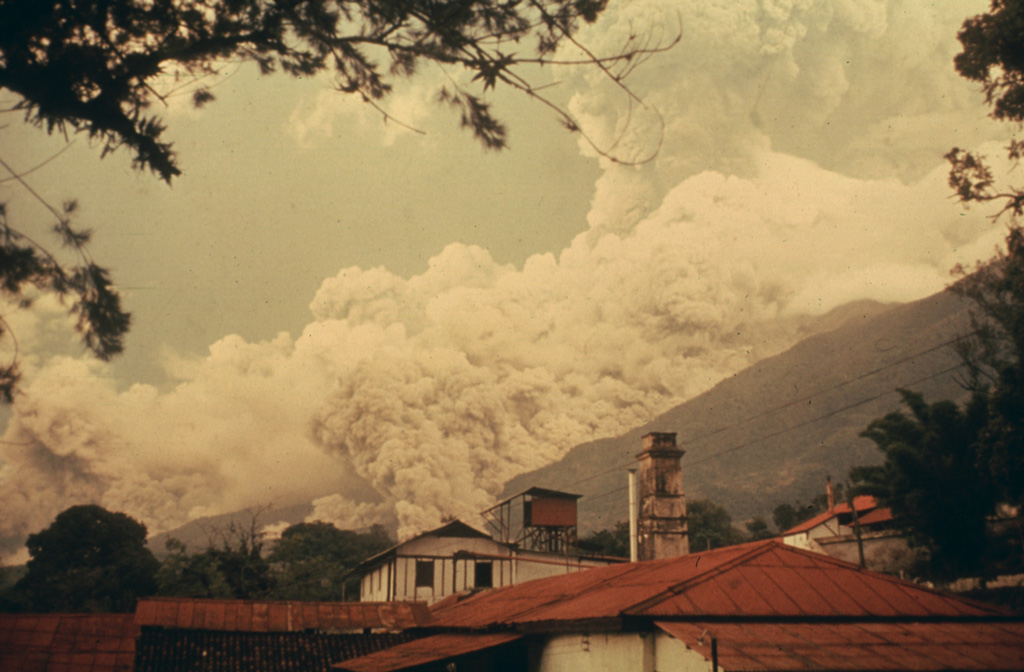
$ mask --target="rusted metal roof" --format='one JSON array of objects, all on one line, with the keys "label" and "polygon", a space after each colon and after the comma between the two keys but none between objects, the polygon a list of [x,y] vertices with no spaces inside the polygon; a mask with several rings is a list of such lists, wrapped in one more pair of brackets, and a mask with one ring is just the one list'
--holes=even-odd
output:
[{"label": "rusted metal roof", "polygon": [[520,639],[521,635],[506,633],[449,633],[434,635],[403,644],[360,658],[335,665],[335,669],[350,672],[379,672],[404,670],[438,661],[454,658],[475,652],[499,646]]},{"label": "rusted metal roof", "polygon": [[[849,504],[844,502],[803,522],[784,532],[783,536],[805,532],[841,514],[850,514],[852,510]],[[854,506],[858,512],[863,511],[869,511],[877,507],[878,503],[875,497],[868,495],[862,495],[854,498]]]},{"label": "rusted metal roof", "polygon": [[132,672],[135,653],[135,638],[139,631],[131,614],[0,614],[0,669],[4,672]]},{"label": "rusted metal roof", "polygon": [[577,500],[583,497],[582,495],[568,492],[539,487],[534,486],[517,493],[497,503],[491,507],[481,512],[482,515],[486,514],[507,504],[521,497],[542,497],[558,499],[566,499]]},{"label": "rusted metal roof", "polygon": [[921,672],[947,670],[1024,670],[1024,623],[1016,622],[816,623],[770,623],[656,622],[657,626],[711,661],[711,640],[716,640],[718,665],[729,672],[814,672],[826,670],[912,670]]},{"label": "rusted metal roof", "polygon": [[1000,608],[936,592],[896,578],[864,570],[853,564],[787,546],[778,540],[766,540],[677,558],[596,568],[487,591],[458,600],[448,600],[435,606],[433,613],[437,626],[478,628],[556,622],[581,622],[624,617],[732,617],[949,618],[1006,615]]},{"label": "rusted metal roof", "polygon": [[318,602],[177,598],[150,598],[139,601],[135,612],[136,625],[143,626],[205,630],[248,632],[286,632],[312,630],[330,631],[401,630],[428,625],[431,618],[425,603],[381,602]]}]

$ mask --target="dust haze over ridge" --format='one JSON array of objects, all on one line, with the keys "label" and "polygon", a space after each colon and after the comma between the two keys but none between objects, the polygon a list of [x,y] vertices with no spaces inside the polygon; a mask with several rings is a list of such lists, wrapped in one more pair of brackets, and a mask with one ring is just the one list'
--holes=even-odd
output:
[{"label": "dust haze over ridge", "polygon": [[[26,356],[24,384],[0,447],[0,551],[10,555],[68,505],[90,501],[138,517],[157,533],[194,518],[263,503],[316,498],[314,518],[349,526],[396,520],[402,537],[436,525],[448,514],[472,520],[512,476],[557,460],[574,445],[634,427],[799,339],[808,318],[853,300],[909,301],[943,289],[952,265],[990,256],[1004,231],[981,210],[964,211],[950,198],[942,156],[953,145],[999,149],[1006,131],[986,119],[980,93],[958,77],[952,67],[959,23],[987,4],[845,1],[677,3],[640,0],[612,5],[580,38],[597,52],[613,51],[633,31],[682,29],[681,45],[644,63],[627,82],[649,107],[625,104],[621,93],[589,71],[558,70],[557,77],[574,92],[569,105],[598,144],[635,157],[661,143],[657,158],[639,168],[601,162],[586,229],[559,253],[533,255],[521,266],[497,263],[485,248],[454,241],[436,252],[425,272],[403,277],[383,267],[341,269],[310,298],[311,318],[301,333],[255,342],[225,334],[203,358],[169,357],[168,366],[177,383],[169,390],[115,380],[101,364],[73,356]],[[16,331],[40,342],[58,338],[59,309],[43,304],[36,314],[19,314]]]}]

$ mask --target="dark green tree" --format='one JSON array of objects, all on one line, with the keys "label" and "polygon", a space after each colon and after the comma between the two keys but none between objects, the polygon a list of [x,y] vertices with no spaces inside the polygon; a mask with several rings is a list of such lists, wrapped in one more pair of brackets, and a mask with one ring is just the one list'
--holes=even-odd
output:
[{"label": "dark green tree", "polygon": [[277,585],[273,595],[280,599],[313,600],[351,600],[359,598],[359,577],[351,572],[361,561],[390,547],[394,543],[382,525],[375,525],[366,533],[340,529],[329,523],[317,521],[293,525],[286,529],[268,557],[277,577]]},{"label": "dark green tree", "polygon": [[963,384],[987,411],[987,420],[979,438],[979,458],[1001,500],[1013,504],[1024,504],[1024,367],[1024,249],[1024,230],[1012,225],[1006,239],[1007,249],[988,262],[976,266],[971,273],[959,267],[953,271],[962,278],[952,287],[954,291],[972,300],[971,332],[956,342],[955,347],[965,367]]},{"label": "dark green tree", "polygon": [[163,561],[156,575],[159,596],[167,596],[208,598],[230,598],[234,596],[232,589],[221,570],[217,555],[208,551],[189,555],[186,545],[178,539],[169,538],[166,543],[168,554]]},{"label": "dark green tree", "polygon": [[987,477],[979,467],[977,441],[986,421],[986,407],[975,398],[963,408],[950,400],[927,404],[919,393],[900,390],[906,410],[892,413],[871,423],[861,435],[872,440],[883,454],[885,461],[880,465],[853,468],[850,475],[855,494],[873,494],[883,505],[891,507],[894,515],[908,531],[911,543],[929,549],[932,569],[937,576],[947,577],[975,571],[982,566],[986,544],[986,515],[993,510],[995,500]]},{"label": "dark green tree", "polygon": [[[215,98],[202,79],[227,64],[255,63],[265,75],[278,70],[298,78],[332,72],[338,92],[356,96],[378,110],[384,120],[399,124],[380,107],[398,79],[412,76],[426,64],[471,74],[471,87],[452,83],[438,92],[438,101],[454,109],[461,122],[487,149],[506,147],[507,129],[493,114],[484,94],[497,86],[518,90],[553,111],[567,128],[587,138],[572,115],[531,84],[526,69],[552,63],[558,46],[572,42],[585,56],[578,62],[590,65],[628,92],[622,80],[648,56],[675,43],[655,44],[650,35],[632,35],[615,54],[593,55],[575,40],[580,25],[596,20],[606,0],[447,0],[31,0],[0,0],[0,87],[18,96],[13,110],[23,110],[26,120],[52,133],[83,133],[102,146],[103,155],[124,146],[132,154],[134,165],[168,182],[181,173],[171,142],[164,138],[165,126],[152,107],[167,103],[161,80],[191,93],[194,104],[201,107]],[[36,290],[53,293],[68,303],[85,344],[103,360],[119,353],[130,322],[105,268],[94,263],[84,248],[92,232],[71,227],[72,201],[58,209],[45,201],[0,158],[0,166],[52,211],[56,233],[74,256],[70,263],[11,224],[0,206],[0,299],[26,307]],[[0,401],[10,402],[20,376],[16,356],[0,368]],[[656,148],[646,158],[608,157],[619,162],[640,162],[653,158]],[[0,315],[0,336],[15,337]]]},{"label": "dark green tree", "polygon": [[[997,216],[1008,216],[1006,250],[970,269],[957,266],[953,273],[960,278],[952,289],[973,302],[972,331],[955,345],[965,367],[964,384],[980,404],[984,404],[989,416],[979,438],[979,459],[1001,501],[1019,505],[1024,503],[1024,370],[1024,236],[1019,219],[1024,209],[1024,188],[1006,183],[993,173],[984,157],[954,148],[947,156],[951,164],[950,183],[962,203],[993,202],[1002,204]],[[965,77],[980,84],[994,119],[1010,122],[1019,130],[1024,119],[1024,3],[1019,0],[993,0],[989,11],[966,20],[958,36],[964,50],[954,59],[957,70]],[[1024,141],[1014,138],[1006,148],[1008,158],[1015,164],[1024,156]]]},{"label": "dark green tree", "polygon": [[[784,532],[809,519],[829,509],[827,494],[823,493],[812,498],[807,504],[800,500],[780,503],[773,509],[772,518],[776,528],[780,533]],[[833,501],[838,502],[842,501],[843,495],[843,484],[834,484]]]},{"label": "dark green tree", "polygon": [[605,529],[597,531],[579,539],[579,546],[581,550],[599,555],[623,558],[630,558],[629,525],[628,521],[621,521],[616,523],[613,529]]},{"label": "dark green tree", "polygon": [[760,517],[756,517],[745,523],[747,534],[750,540],[759,540],[773,537],[775,535],[764,519]]},{"label": "dark green tree", "polygon": [[742,543],[745,539],[743,533],[732,525],[731,517],[724,507],[706,499],[700,499],[687,502],[687,516],[690,552],[697,552]]},{"label": "dark green tree", "polygon": [[155,576],[159,563],[145,545],[147,534],[146,526],[122,513],[113,513],[95,505],[72,506],[61,513],[47,529],[29,536],[26,544],[31,558],[27,565],[27,573],[12,589],[12,600],[20,609],[43,612],[61,611],[78,612],[127,612],[133,610],[138,598],[154,594],[156,590]]},{"label": "dark green tree", "polygon": [[[989,12],[965,20],[958,37],[963,48],[953,61],[959,73],[967,79],[980,83],[994,119],[1020,124],[1024,118],[1024,3],[1019,0],[992,0]],[[984,157],[955,147],[946,155],[951,164],[950,183],[963,202],[1001,202],[1002,212],[1017,218],[1024,212],[1024,190],[1016,186],[999,186]],[[1015,162],[1024,155],[1024,142],[1014,139],[1007,148],[1008,157]]]}]

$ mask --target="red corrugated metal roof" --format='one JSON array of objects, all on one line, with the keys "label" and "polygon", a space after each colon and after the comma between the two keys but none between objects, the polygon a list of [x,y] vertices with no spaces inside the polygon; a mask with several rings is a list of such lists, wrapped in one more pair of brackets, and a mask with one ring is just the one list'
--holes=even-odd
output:
[{"label": "red corrugated metal roof", "polygon": [[446,601],[435,606],[433,613],[437,625],[472,628],[553,621],[581,621],[629,616],[746,617],[969,617],[1004,614],[999,608],[932,591],[909,582],[868,571],[840,560],[790,547],[777,540],[768,540],[670,559],[604,567],[482,592],[458,601]]},{"label": "red corrugated metal roof", "polygon": [[434,662],[448,659],[505,644],[521,638],[521,636],[513,633],[446,633],[428,637],[403,644],[356,659],[335,665],[335,669],[351,672],[387,672],[404,670]]},{"label": "red corrugated metal roof", "polygon": [[335,631],[372,629],[399,630],[428,625],[431,614],[424,603],[390,602],[373,603],[367,602],[342,603],[338,602],[259,601],[216,599],[173,598],[150,598],[139,601],[135,615],[136,625],[172,628],[248,632],[283,632],[313,630]]},{"label": "red corrugated metal roof", "polygon": [[[844,502],[805,521],[784,532],[783,536],[805,532],[823,523],[840,514],[851,513],[852,510],[849,504]],[[868,495],[862,495],[854,498],[854,506],[858,512],[863,511],[869,511],[877,507],[878,503],[875,497]]]},{"label": "red corrugated metal roof", "polygon": [[793,623],[753,624],[686,622],[656,622],[657,626],[711,661],[711,638],[717,641],[718,665],[729,672],[783,672],[837,670],[897,670],[936,671],[953,669],[966,670],[1024,670],[1024,622],[995,623]]},{"label": "red corrugated metal roof", "polygon": [[135,652],[135,639],[139,631],[131,614],[0,614],[0,669],[4,672],[132,672]]}]

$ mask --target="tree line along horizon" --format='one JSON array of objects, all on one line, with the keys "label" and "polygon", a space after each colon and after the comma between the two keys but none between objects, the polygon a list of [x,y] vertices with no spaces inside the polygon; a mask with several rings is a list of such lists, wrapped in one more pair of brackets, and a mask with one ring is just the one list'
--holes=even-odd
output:
[{"label": "tree line along horizon", "polygon": [[[261,528],[260,517],[268,508],[247,509],[247,517],[208,529],[206,547],[195,551],[173,536],[165,541],[165,556],[160,561],[147,545],[147,526],[123,512],[113,512],[94,504],[69,506],[46,528],[29,536],[26,545],[31,558],[22,570],[0,567],[0,585],[0,611],[30,613],[61,612],[131,612],[139,598],[155,596],[170,597],[291,600],[304,601],[358,601],[360,577],[353,572],[360,562],[393,546],[396,542],[384,525],[376,524],[364,530],[343,530],[328,522],[310,521],[290,525],[273,541]],[[692,549],[706,550],[776,536],[760,517],[747,522],[745,532],[734,526],[726,509],[708,499],[690,501],[688,513]],[[620,521],[611,529],[599,530],[578,539],[581,552],[628,559],[628,524]],[[805,504],[799,501],[777,505],[772,516],[781,532],[827,508],[824,494]]]},{"label": "tree line along horizon", "polygon": [[[955,147],[947,153],[950,187],[964,206],[994,205],[1007,230],[1004,250],[970,268],[957,267],[951,290],[972,301],[971,330],[953,344],[960,359],[965,400],[926,400],[914,390],[901,390],[904,408],[871,422],[862,435],[875,443],[881,454],[880,464],[857,467],[850,472],[851,494],[872,494],[898,518],[912,544],[927,549],[927,573],[945,578],[986,572],[994,558],[985,521],[1002,505],[1019,511],[1024,501],[1024,227],[1024,189],[995,174],[983,156]],[[0,86],[18,94],[28,119],[52,131],[68,128],[101,138],[107,152],[123,145],[135,153],[136,164],[169,181],[177,171],[170,145],[159,140],[164,127],[145,111],[154,93],[147,80],[167,62],[194,73],[209,71],[215,59],[233,56],[258,63],[267,73],[277,66],[296,76],[336,67],[341,92],[359,95],[374,105],[392,86],[362,49],[362,39],[340,34],[338,2],[316,0],[282,3],[271,0],[242,0],[229,4],[243,9],[211,24],[207,14],[176,15],[191,3],[108,2],[122,10],[114,17],[94,17],[78,33],[57,34],[82,17],[55,16],[64,6],[31,0],[0,4],[0,25],[18,25],[20,30],[0,31]],[[470,70],[485,90],[501,84],[537,96],[514,69],[525,60],[511,60],[500,51],[503,40],[537,38],[537,59],[548,58],[562,42],[572,42],[580,21],[593,21],[605,5],[591,0],[559,0],[518,5],[484,0],[445,2],[446,16],[435,15],[437,3],[417,1],[360,5],[364,27],[402,38],[390,46],[391,76],[412,76],[419,61],[446,63]],[[103,359],[117,354],[130,323],[107,273],[84,252],[90,235],[71,226],[74,202],[52,210],[59,238],[86,263],[67,267],[8,223],[6,211],[0,206],[0,294],[11,303],[28,306],[31,288],[69,298],[83,342]],[[980,85],[993,117],[1019,131],[1024,121],[1024,0],[992,0],[988,12],[966,19],[957,36],[963,48],[953,63],[960,75]],[[162,570],[166,586],[211,593],[249,585],[267,591],[261,540],[237,528],[231,539],[197,554],[175,547],[162,565],[140,551],[134,555],[142,581]],[[30,537],[28,573],[12,589],[31,577],[44,590],[70,573],[101,588],[112,576],[89,564],[102,555],[99,544],[68,554],[47,547],[52,527]],[[489,148],[503,147],[504,129],[480,98],[459,89],[442,97],[461,114],[461,122]],[[651,49],[631,43],[612,62],[625,67],[617,74],[596,57],[590,63],[617,82]],[[133,549],[144,548],[145,527],[124,515],[104,511]],[[309,538],[330,547],[337,533],[318,527],[292,531],[296,548],[306,548]],[[0,397],[11,402],[20,376],[15,361],[0,367]],[[1005,152],[1012,165],[1024,157],[1024,140],[1012,138]],[[722,519],[714,505],[694,503],[690,515]],[[125,606],[123,595],[95,598],[112,608]],[[200,88],[195,91],[195,104],[209,103],[212,94]],[[570,131],[582,133],[569,116],[555,108]],[[51,551],[55,552],[49,575],[38,571]],[[767,525],[762,519],[747,535],[765,534]],[[68,90],[48,90],[47,81],[65,83]],[[0,314],[0,336],[11,336]],[[384,543],[380,536],[351,545]],[[179,39],[176,24],[191,27]],[[290,48],[283,36],[301,38]],[[1024,552],[1018,539],[1015,561]]]}]

